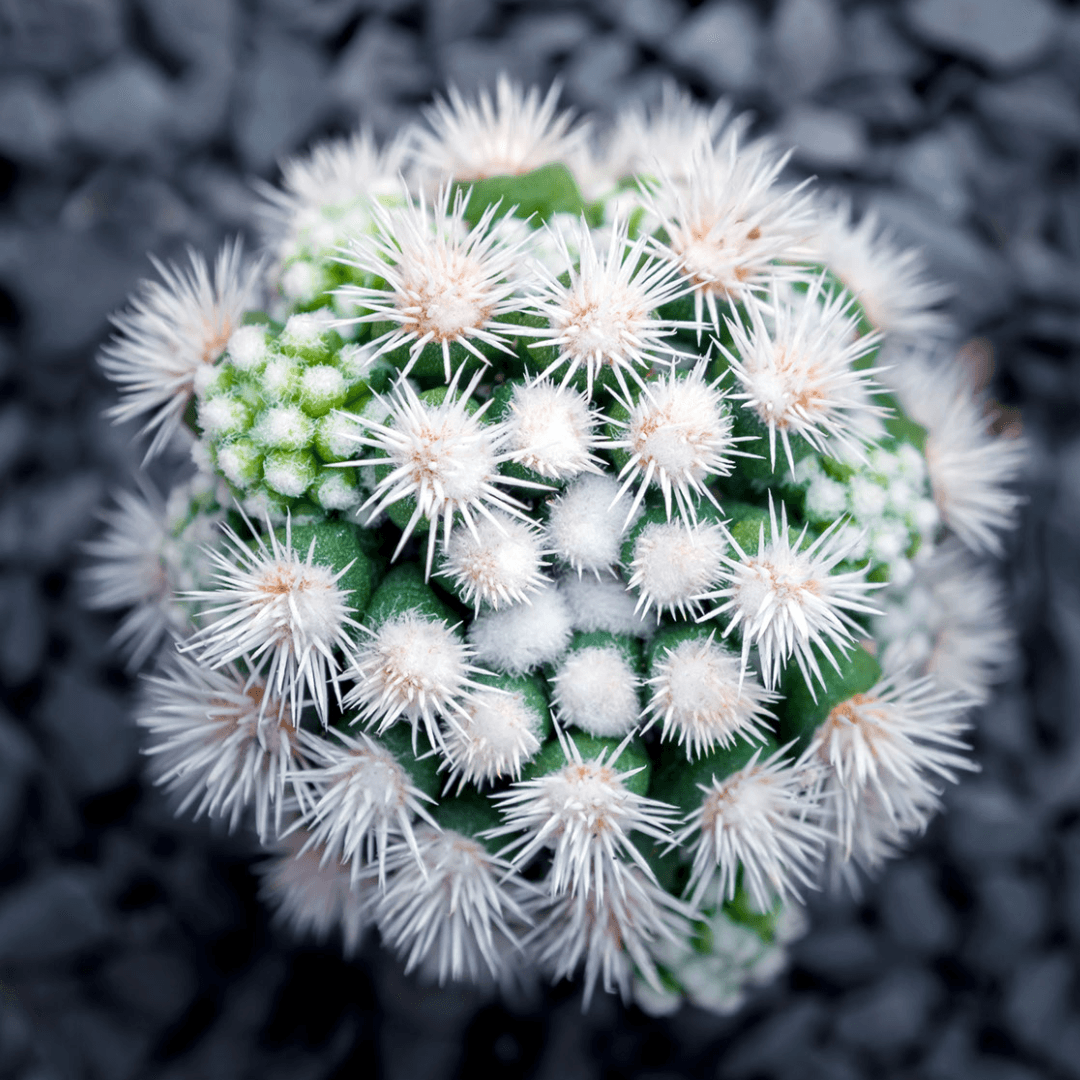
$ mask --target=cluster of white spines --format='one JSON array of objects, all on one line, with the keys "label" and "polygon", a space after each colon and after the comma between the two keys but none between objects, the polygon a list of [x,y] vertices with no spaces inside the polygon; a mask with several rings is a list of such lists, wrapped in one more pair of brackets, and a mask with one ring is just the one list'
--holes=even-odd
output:
[{"label": "cluster of white spines", "polygon": [[738,737],[754,742],[765,738],[767,722],[772,716],[767,706],[779,697],[763,688],[752,673],[747,673],[740,659],[718,644],[711,633],[708,638],[689,639],[664,649],[664,655],[655,666],[655,673],[645,684],[650,688],[646,730],[658,721],[662,722],[662,740],[673,739],[685,746],[688,758],[704,755],[718,746],[725,748],[732,746]]},{"label": "cluster of white spines", "polygon": [[547,845],[554,847],[547,883],[551,896],[595,893],[598,904],[603,902],[605,886],[623,891],[623,874],[634,864],[652,880],[654,873],[629,834],[635,831],[662,841],[668,839],[675,808],[633,792],[625,782],[640,769],[618,770],[619,751],[602,750],[593,760],[586,760],[571,737],[559,735],[567,761],[562,768],[536,779],[517,782],[508,792],[495,796],[507,824],[494,831],[493,836],[523,833],[506,848],[513,853],[513,865],[522,866]]},{"label": "cluster of white spines", "polygon": [[863,694],[856,694],[834,707],[811,741],[807,756],[821,767],[818,781],[827,796],[826,805],[834,819],[831,830],[840,867],[853,860],[867,869],[875,869],[912,834],[921,832],[940,807],[941,781],[956,782],[958,771],[978,769],[966,754],[970,747],[961,737],[970,726],[966,716],[973,700],[953,691],[940,689],[931,675],[913,681],[902,676],[885,679]]},{"label": "cluster of white spines", "polygon": [[744,667],[753,645],[758,651],[767,688],[775,688],[788,661],[793,658],[808,684],[825,683],[816,649],[838,670],[836,654],[850,651],[862,629],[853,616],[877,613],[878,609],[869,602],[869,593],[880,586],[866,581],[865,569],[833,572],[849,553],[847,545],[837,544],[834,527],[830,527],[805,547],[806,529],[793,538],[784,506],[778,523],[774,506],[770,504],[770,531],[767,539],[764,522],[760,525],[757,552],[751,556],[733,539],[736,557],[723,556],[728,569],[723,586],[710,595],[723,601],[709,616],[730,615],[725,635],[737,630],[741,634]]},{"label": "cluster of white spines", "polygon": [[[661,1006],[673,980],[701,1003],[730,1002],[765,954],[746,945],[735,909],[746,902],[769,919],[818,882],[823,864],[877,866],[939,808],[940,785],[967,767],[964,717],[1008,656],[1000,597],[986,573],[938,543],[946,528],[974,552],[995,552],[1016,511],[1020,445],[991,439],[979,401],[948,367],[929,370],[914,346],[943,332],[942,292],[869,216],[852,226],[847,207],[827,217],[805,191],[779,183],[785,159],[721,106],[709,110],[668,89],[658,109],[627,114],[601,146],[546,97],[502,81],[472,102],[455,91],[427,112],[431,130],[410,130],[382,150],[368,133],[328,145],[285,167],[284,190],[268,198],[272,327],[243,325],[262,277],[230,244],[212,271],[193,254],[190,269],[165,267],[123,316],[102,360],[123,391],[115,418],[145,417],[153,454],[178,434],[192,397],[199,408],[195,459],[217,486],[180,525],[135,498],[122,497],[89,582],[99,606],[139,605],[121,629],[142,660],[168,630],[181,649],[151,680],[142,718],[156,778],[183,806],[237,824],[252,811],[260,838],[282,844],[263,885],[285,920],[320,937],[339,926],[351,951],[369,924],[414,968],[439,978],[504,979],[523,956],[559,977],[584,967],[587,997],[597,983]],[[373,582],[385,557],[417,568],[406,593],[431,599],[366,617],[352,566],[293,543],[293,529],[324,525],[379,532]],[[570,169],[589,202],[527,223],[483,189],[550,165]],[[827,719],[776,750],[777,729],[794,721],[780,699],[800,679]],[[873,634],[886,677],[870,689],[834,698],[834,687]],[[680,900],[662,883],[665,845],[690,878]],[[243,539],[227,520],[233,500],[265,519]],[[708,974],[689,943],[701,918],[715,938]],[[711,994],[721,954],[736,977]],[[668,792],[668,766],[699,779]],[[926,428],[925,445],[903,425],[908,417]],[[877,358],[885,337],[908,349]]]},{"label": "cluster of white spines", "polygon": [[769,910],[779,897],[800,899],[800,889],[816,888],[817,863],[828,835],[817,821],[821,810],[806,769],[790,763],[783,748],[761,761],[762,748],[757,749],[747,765],[721,780],[714,777],[709,785],[698,785],[705,796],[700,808],[672,841],[673,846],[693,845],[694,855],[689,886],[694,904],[701,905],[709,892],[714,892],[717,905],[734,898],[739,874],[751,899],[761,912]]},{"label": "cluster of white spines", "polygon": [[181,646],[184,652],[195,652],[203,663],[215,667],[244,658],[267,663],[266,681],[277,695],[287,695],[293,715],[298,717],[303,693],[308,692],[324,724],[329,710],[329,687],[341,703],[340,675],[355,645],[349,629],[360,629],[360,624],[350,616],[346,592],[338,584],[348,567],[336,572],[314,561],[314,538],[305,559],[292,546],[289,523],[283,543],[268,526],[269,545],[256,533],[254,550],[227,525],[222,526],[230,547],[209,553],[216,567],[216,589],[189,593],[191,600],[204,602],[203,618],[211,620]]},{"label": "cluster of white spines", "polygon": [[350,672],[355,684],[345,698],[346,706],[357,709],[360,718],[375,724],[379,734],[400,720],[411,724],[414,747],[421,723],[428,739],[434,746],[443,744],[438,719],[444,716],[453,726],[455,713],[463,711],[462,698],[478,686],[472,676],[483,672],[471,663],[472,650],[451,626],[412,611],[392,616],[374,630],[366,628],[366,640],[358,649]]}]

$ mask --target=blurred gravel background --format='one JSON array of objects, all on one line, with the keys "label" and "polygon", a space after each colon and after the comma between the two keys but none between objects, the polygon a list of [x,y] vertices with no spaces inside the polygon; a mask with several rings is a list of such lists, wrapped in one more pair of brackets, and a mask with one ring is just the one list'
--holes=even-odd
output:
[{"label": "blurred gravel background", "polygon": [[[625,1078],[884,1077],[1007,1080],[1080,1076],[1080,720],[1080,4],[1058,0],[763,0],[596,0],[562,3],[443,0],[0,0],[0,844],[0,1076],[32,1080],[216,1080],[382,1076],[390,1080],[462,1077]],[[565,984],[513,1003],[416,987],[387,955],[370,946],[359,965],[293,941],[270,924],[257,899],[250,844],[173,818],[141,780],[129,711],[134,689],[109,652],[110,621],[81,611],[73,571],[103,498],[132,474],[131,431],[110,429],[99,417],[112,395],[92,362],[110,313],[151,269],[146,254],[176,257],[189,242],[209,254],[226,234],[252,231],[248,177],[274,178],[279,158],[362,118],[386,134],[450,79],[469,89],[505,70],[524,80],[564,79],[566,102],[603,113],[675,76],[707,99],[726,93],[797,148],[793,169],[848,188],[926,250],[938,276],[959,286],[954,310],[967,338],[984,339],[996,360],[994,395],[1021,410],[1032,449],[1027,516],[1005,565],[1023,645],[1016,673],[981,717],[976,746],[984,771],[949,794],[947,815],[858,902],[819,900],[789,973],[727,1020],[690,1010],[657,1022],[602,997],[583,1018],[576,988]]]}]

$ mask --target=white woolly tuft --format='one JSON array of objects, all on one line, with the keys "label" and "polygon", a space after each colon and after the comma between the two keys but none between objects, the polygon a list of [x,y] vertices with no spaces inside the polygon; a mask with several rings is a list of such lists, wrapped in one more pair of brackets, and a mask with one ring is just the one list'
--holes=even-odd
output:
[{"label": "white woolly tuft", "polygon": [[747,765],[724,779],[714,777],[709,785],[697,785],[705,797],[700,808],[688,816],[684,829],[673,838],[672,848],[697,839],[689,886],[692,904],[699,907],[715,883],[715,905],[734,898],[741,866],[743,885],[758,911],[769,912],[778,898],[801,900],[799,887],[816,888],[813,873],[823,854],[828,834],[819,823],[821,808],[814,788],[815,771],[804,764],[793,765],[783,759],[787,746],[760,762],[760,747]]},{"label": "white woolly tuft", "polygon": [[755,293],[780,274],[791,279],[805,273],[797,265],[808,252],[804,241],[810,230],[809,201],[800,188],[783,189],[774,184],[788,157],[775,154],[770,143],[762,140],[739,146],[748,121],[744,118],[728,126],[715,146],[711,140],[700,140],[685,158],[670,166],[665,159],[654,164],[660,183],[646,198],[646,206],[667,233],[673,258],[694,289],[696,323],[701,323],[706,309],[714,326],[719,327],[719,305],[751,301]]},{"label": "white woolly tuft", "polygon": [[496,610],[503,606],[529,601],[527,597],[550,581],[543,573],[544,564],[543,537],[534,526],[500,513],[495,513],[477,523],[473,530],[459,524],[452,532],[446,550],[445,572],[453,578],[464,602],[473,604],[478,613],[483,604]]},{"label": "white woolly tuft", "polygon": [[305,155],[287,159],[282,165],[282,185],[280,189],[267,184],[258,185],[266,203],[260,208],[263,227],[268,240],[281,256],[299,251],[317,255],[332,252],[352,235],[371,227],[370,206],[374,198],[385,200],[400,195],[400,173],[405,164],[407,138],[396,138],[380,149],[370,131],[361,130],[346,137],[322,142]]},{"label": "white woolly tuft", "polygon": [[207,561],[199,549],[199,542],[208,540],[217,527],[217,515],[195,519],[186,532],[196,534],[172,537],[166,507],[159,495],[147,484],[141,484],[139,492],[121,491],[115,494],[116,506],[103,510],[100,516],[106,527],[104,535],[85,544],[84,551],[96,560],[80,575],[86,587],[86,602],[91,608],[108,610],[129,607],[112,640],[127,657],[130,669],[137,669],[152,655],[166,635],[179,639],[191,630],[189,615],[176,598],[177,590],[195,584],[194,570]]},{"label": "white woolly tuft", "polygon": [[953,289],[929,278],[923,253],[918,248],[900,248],[890,230],[882,226],[878,213],[871,209],[855,224],[850,199],[840,199],[830,207],[823,206],[817,217],[812,245],[817,250],[820,259],[856,298],[870,322],[876,329],[909,341],[946,338],[953,330],[951,319],[938,307],[952,295]]},{"label": "white woolly tuft", "polygon": [[646,711],[650,718],[645,730],[659,720],[663,721],[662,740],[676,739],[679,746],[685,744],[688,759],[708,753],[717,745],[729,749],[739,736],[749,741],[765,741],[768,721],[775,719],[766,706],[779,699],[779,695],[765,690],[753,675],[745,671],[739,658],[714,641],[712,635],[706,640],[685,640],[666,650],[654,667],[655,674],[645,682],[650,689],[650,700]]},{"label": "white woolly tuft", "polygon": [[571,652],[562,660],[552,681],[552,704],[561,720],[597,737],[622,736],[638,724],[641,709],[638,694],[639,678],[621,650],[614,646],[589,646]]},{"label": "white woolly tuft", "polygon": [[656,630],[655,621],[646,618],[637,605],[637,596],[618,578],[594,578],[567,573],[558,581],[559,592],[570,608],[574,630],[585,632],[602,631],[645,638],[651,637]]},{"label": "white woolly tuft", "polygon": [[645,526],[634,544],[629,587],[638,591],[637,606],[645,616],[655,606],[657,623],[666,610],[672,617],[693,618],[700,612],[700,599],[721,578],[728,541],[726,530],[717,524],[691,526],[680,520],[650,524]]},{"label": "white woolly tuft", "polygon": [[931,558],[918,566],[914,581],[903,589],[890,589],[883,594],[884,614],[874,621],[875,638],[885,646],[880,658],[884,672],[895,675],[908,671],[918,674],[933,674],[942,689],[951,689],[981,703],[986,700],[990,687],[1002,677],[1003,670],[1016,653],[1015,633],[1008,623],[1004,587],[991,568],[979,564],[954,538],[935,550]]},{"label": "white woolly tuft", "polygon": [[522,765],[531,759],[541,748],[542,717],[529,706],[522,692],[482,686],[469,697],[455,725],[446,728],[443,733],[444,768],[451,769],[445,786],[448,792],[457,781],[457,794],[467,782],[477,786],[496,782],[507,776],[519,780]]},{"label": "white woolly tuft", "polygon": [[255,368],[267,358],[267,344],[266,329],[260,326],[250,325],[238,328],[228,340],[227,351],[230,364],[241,371],[249,371]]},{"label": "white woolly tuft", "polygon": [[104,347],[98,359],[109,378],[120,386],[121,401],[106,413],[117,424],[150,414],[139,434],[153,435],[146,453],[147,460],[162,452],[179,429],[200,370],[217,362],[245,313],[255,302],[261,263],[245,263],[241,243],[237,240],[222,247],[212,274],[204,258],[190,249],[188,269],[151,258],[161,281],[142,281],[130,309],[110,317],[118,332]]},{"label": "white woolly tuft", "polygon": [[530,919],[515,897],[528,889],[503,860],[489,854],[480,842],[452,830],[440,831],[423,825],[415,832],[421,863],[407,844],[397,843],[388,854],[389,880],[377,907],[377,923],[383,939],[406,961],[406,973],[424,964],[436,971],[439,983],[466,977],[475,982],[487,974],[499,979],[507,946],[519,948],[514,926],[526,925]]},{"label": "white woolly tuft", "polygon": [[580,573],[587,571],[599,575],[610,570],[619,560],[623,535],[634,519],[627,520],[617,483],[612,477],[604,475],[586,475],[571,483],[560,496],[550,501],[547,528],[548,546],[561,560]]},{"label": "white woolly tuft", "polygon": [[545,477],[567,479],[586,471],[601,472],[601,463],[592,451],[599,441],[594,432],[598,417],[590,407],[589,399],[567,387],[559,387],[546,380],[515,388],[505,423],[507,438],[506,444],[512,460]]},{"label": "white woolly tuft", "polygon": [[[993,418],[959,362],[934,363],[917,356],[898,358],[887,378],[897,391],[905,411],[928,430],[925,455],[934,499],[943,520],[967,548],[978,554],[1001,555],[1003,548],[1000,534],[1013,526],[1024,497],[1015,491],[1027,458],[1027,446],[1022,438],[994,437],[988,429]],[[927,385],[934,385],[934,394],[924,392]]]},{"label": "white woolly tuft", "polygon": [[374,630],[365,627],[368,638],[358,650],[348,676],[354,680],[354,686],[345,697],[344,705],[359,709],[362,721],[378,724],[377,730],[380,734],[400,719],[411,724],[415,751],[419,724],[423,724],[426,735],[433,746],[442,746],[441,732],[435,719],[464,711],[462,701],[478,687],[471,676],[481,671],[471,665],[472,650],[455,630],[440,621],[433,621],[415,611],[392,616]]},{"label": "white woolly tuft", "polygon": [[342,261],[387,287],[347,285],[335,291],[335,298],[364,312],[342,324],[391,323],[391,328],[371,341],[376,357],[408,345],[409,356],[401,374],[408,375],[429,342],[441,349],[446,383],[452,381],[451,344],[458,344],[487,366],[489,362],[478,344],[513,355],[506,338],[520,329],[497,321],[497,316],[520,309],[522,245],[510,246],[491,228],[497,206],[489,206],[471,229],[464,220],[470,194],[445,183],[429,207],[426,198],[391,209],[377,202],[370,205],[376,231],[354,237]]},{"label": "white woolly tuft", "polygon": [[518,175],[530,172],[543,165],[567,159],[584,138],[587,130],[584,126],[572,127],[571,111],[556,112],[560,86],[553,84],[542,100],[535,86],[526,91],[503,73],[498,78],[494,97],[485,89],[481,89],[475,101],[467,100],[456,87],[449,87],[448,100],[437,97],[434,105],[424,108],[424,115],[434,131],[417,130],[417,156],[424,167],[440,177],[448,176],[457,181],[473,181],[494,176]]},{"label": "white woolly tuft", "polygon": [[549,586],[532,595],[528,604],[521,604],[496,612],[490,611],[480,614],[470,625],[467,632],[477,662],[511,674],[523,674],[543,664],[554,662],[568,647],[573,631],[573,621],[570,609],[558,590],[553,586]]}]

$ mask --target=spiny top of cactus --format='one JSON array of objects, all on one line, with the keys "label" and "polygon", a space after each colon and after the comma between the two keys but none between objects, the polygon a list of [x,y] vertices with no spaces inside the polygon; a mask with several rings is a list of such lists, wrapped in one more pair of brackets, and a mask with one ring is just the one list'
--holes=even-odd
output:
[{"label": "spiny top of cactus", "polygon": [[414,968],[441,980],[584,974],[587,1000],[597,982],[660,1012],[685,998],[724,1011],[777,966],[805,890],[896,854],[939,808],[940,785],[972,766],[965,741],[969,715],[1011,654],[1001,591],[979,557],[997,552],[1017,513],[1021,444],[992,436],[982,402],[947,345],[946,291],[877,222],[784,177],[785,156],[722,104],[709,108],[668,87],[656,108],[630,107],[605,134],[505,79],[473,100],[454,90],[385,147],[363,131],[285,163],[281,190],[263,188],[264,252],[254,261],[230,242],[212,269],[199,254],[141,287],[101,357],[121,396],[112,417],[143,420],[149,457],[186,438],[196,470],[163,501],[149,492],[120,495],[87,575],[93,604],[132,607],[118,634],[136,664],[161,653],[139,712],[154,777],[184,809],[253,824],[274,852],[262,889],[286,922],[317,937],[339,931],[350,953],[369,924]]}]

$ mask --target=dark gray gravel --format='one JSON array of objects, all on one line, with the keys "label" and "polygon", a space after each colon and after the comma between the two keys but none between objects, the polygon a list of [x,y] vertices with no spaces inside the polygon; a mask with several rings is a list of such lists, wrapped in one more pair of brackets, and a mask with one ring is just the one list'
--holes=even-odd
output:
[{"label": "dark gray gravel", "polygon": [[[761,0],[597,0],[562,3],[455,0],[0,0],[0,755],[0,1075],[35,1080],[216,1080],[339,1077],[709,1078],[895,1078],[1015,1080],[1080,1076],[1077,961],[1080,950],[1080,220],[1080,5],[1064,0]],[[136,460],[129,436],[99,419],[111,393],[91,361],[112,311],[149,269],[146,252],[175,257],[189,242],[208,252],[228,232],[251,229],[248,177],[272,178],[279,158],[360,118],[388,133],[449,78],[469,89],[502,71],[545,82],[560,74],[570,103],[605,113],[674,75],[706,98],[727,92],[797,148],[793,167],[849,189],[926,250],[939,276],[958,285],[954,311],[966,334],[992,343],[999,400],[1020,407],[1032,450],[1026,518],[1004,564],[1023,644],[1017,671],[982,717],[977,743],[984,771],[950,794],[948,813],[861,900],[819,900],[790,972],[726,1020],[690,1009],[658,1022],[601,997],[583,1018],[575,986],[544,988],[511,1002],[417,986],[373,946],[354,965],[279,933],[257,901],[251,842],[178,820],[140,778],[134,735],[126,719],[134,688],[106,645],[112,623],[80,609],[73,570],[104,494],[128,478]]]}]

